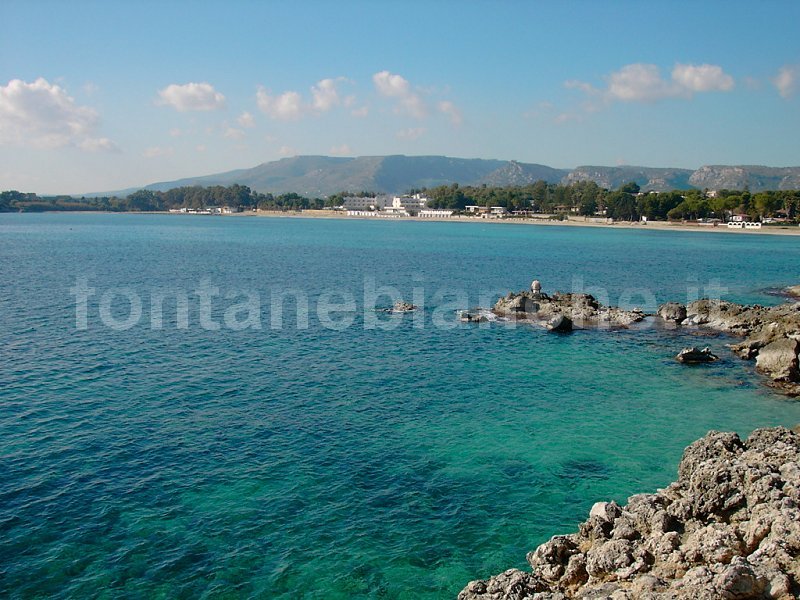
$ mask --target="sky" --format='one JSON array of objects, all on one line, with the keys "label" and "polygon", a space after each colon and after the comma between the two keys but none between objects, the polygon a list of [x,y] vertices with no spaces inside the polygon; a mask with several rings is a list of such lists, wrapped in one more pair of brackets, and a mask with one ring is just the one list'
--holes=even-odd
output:
[{"label": "sky", "polygon": [[109,191],[242,168],[295,155],[358,156],[396,154],[506,159],[566,168],[582,165],[631,165],[694,168],[709,164],[800,166],[800,1],[655,2],[426,0],[314,1],[197,0],[88,1],[2,0],[0,4],[0,188],[47,194]]}]

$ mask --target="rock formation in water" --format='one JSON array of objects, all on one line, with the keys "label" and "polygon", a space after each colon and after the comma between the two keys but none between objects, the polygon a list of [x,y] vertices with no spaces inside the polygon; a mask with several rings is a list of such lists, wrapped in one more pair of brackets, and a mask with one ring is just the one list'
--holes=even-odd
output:
[{"label": "rock formation in water", "polygon": [[[668,326],[702,327],[743,337],[744,341],[731,345],[732,351],[744,359],[755,359],[757,370],[768,377],[772,387],[790,396],[800,396],[800,302],[792,302],[773,307],[746,306],[718,300],[701,299],[686,305],[671,301],[659,307],[657,314]],[[592,295],[577,293],[556,293],[551,295],[541,292],[541,284],[535,279],[529,291],[508,294],[497,301],[492,310],[495,315],[540,325],[551,331],[567,332],[574,328],[627,327],[644,319],[647,315],[639,309],[628,310],[601,305]],[[800,286],[785,288],[788,295],[800,293]],[[717,360],[710,352],[705,358]],[[471,318],[461,316],[463,321],[472,322]],[[686,360],[685,362],[710,362]],[[697,355],[689,354],[689,360]]]},{"label": "rock formation in water", "polygon": [[555,536],[527,555],[532,572],[512,569],[486,580],[472,582],[458,595],[458,600],[548,600],[585,599],[641,600],[794,599],[800,594],[800,435],[784,428],[757,429],[744,442],[734,433],[711,432],[685,450],[679,466],[677,481],[657,493],[632,496],[624,507],[608,501],[595,504],[577,533]]},{"label": "rock formation in water", "polygon": [[397,300],[394,304],[391,311],[395,313],[410,312],[417,310],[417,306],[411,303],[401,300]]},{"label": "rock formation in water", "polygon": [[668,322],[685,327],[702,327],[742,336],[744,341],[731,345],[731,350],[744,359],[756,359],[756,369],[768,377],[772,386],[789,395],[800,395],[800,371],[798,367],[800,346],[800,302],[788,303],[773,307],[745,306],[723,301],[702,299],[685,306],[675,303],[668,303],[659,308],[658,315]]},{"label": "rock formation in water", "polygon": [[617,307],[607,307],[602,305],[590,294],[556,292],[553,296],[541,292],[539,282],[535,280],[531,291],[511,293],[499,299],[493,307],[493,311],[496,315],[539,324],[547,328],[558,320],[564,327],[561,331],[571,329],[572,324],[579,327],[600,327],[604,326],[625,327],[644,319],[646,315],[640,309],[624,310]]},{"label": "rock formation in water", "polygon": [[676,358],[677,361],[687,364],[698,364],[714,362],[718,360],[718,356],[714,355],[708,347],[701,349],[694,347],[681,349]]}]

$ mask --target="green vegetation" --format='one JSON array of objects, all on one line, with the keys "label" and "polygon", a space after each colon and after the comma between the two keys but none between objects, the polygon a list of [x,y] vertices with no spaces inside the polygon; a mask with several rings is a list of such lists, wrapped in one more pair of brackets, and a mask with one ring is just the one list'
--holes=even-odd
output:
[{"label": "green vegetation", "polygon": [[747,192],[721,190],[712,195],[700,190],[640,193],[638,185],[631,181],[615,191],[607,190],[590,181],[577,182],[569,185],[549,184],[542,180],[530,185],[509,187],[461,187],[456,184],[421,190],[429,196],[433,207],[461,210],[470,205],[503,207],[510,211],[529,211],[548,214],[571,213],[585,216],[600,215],[619,220],[638,220],[643,216],[650,220],[719,218],[724,219],[729,213],[746,214],[753,220],[778,217],[796,218],[800,213],[800,190],[758,192],[755,196]]},{"label": "green vegetation", "polygon": [[[748,215],[750,220],[773,218],[796,219],[800,214],[800,190],[766,191],[756,193],[722,190],[712,194],[699,190],[641,193],[636,182],[627,182],[611,192],[590,181],[582,181],[566,185],[550,183],[540,180],[532,184],[505,187],[448,185],[411,190],[429,196],[431,207],[461,211],[467,206],[502,207],[511,212],[535,213],[564,216],[569,214],[610,217],[616,220],[638,220],[643,216],[651,220],[690,220],[716,218],[722,220],[732,214]],[[199,209],[228,206],[244,210],[253,209],[289,211],[339,206],[347,195],[376,196],[370,192],[349,193],[343,191],[324,198],[308,198],[292,192],[275,196],[254,191],[246,186],[236,184],[228,186],[183,186],[161,192],[143,189],[124,197],[75,198],[68,196],[39,197],[35,194],[7,191],[0,193],[0,212],[88,211],[163,211],[174,209]]]},{"label": "green vegetation", "polygon": [[249,187],[235,184],[227,187],[219,186],[204,187],[198,186],[188,186],[175,188],[162,192],[142,189],[121,198],[115,196],[77,199],[69,196],[39,197],[35,194],[8,191],[0,193],[0,212],[87,211],[137,211],[146,212],[185,208],[198,209],[228,206],[242,209],[257,208],[272,210],[299,210],[313,208],[323,208],[327,202],[322,199],[309,199],[292,192],[276,196],[254,192]]}]

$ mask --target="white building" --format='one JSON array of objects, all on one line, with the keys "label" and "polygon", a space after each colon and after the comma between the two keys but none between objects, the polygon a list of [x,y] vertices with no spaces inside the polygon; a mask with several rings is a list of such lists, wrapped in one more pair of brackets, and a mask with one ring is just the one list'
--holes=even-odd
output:
[{"label": "white building", "polygon": [[452,217],[454,210],[430,209],[424,209],[419,212],[418,215],[421,218],[448,218]]},{"label": "white building", "polygon": [[729,229],[759,229],[762,227],[762,223],[758,222],[740,221],[731,221],[726,224]]},{"label": "white building", "polygon": [[387,206],[386,210],[392,209],[392,212],[402,212],[404,211],[410,215],[413,215],[426,208],[429,200],[428,198],[421,194],[415,194],[412,196],[397,196],[393,197],[391,207]]},{"label": "white building", "polygon": [[386,196],[372,197],[358,197],[354,196],[352,197],[345,197],[343,201],[343,207],[348,210],[381,210],[386,206],[387,200]]}]

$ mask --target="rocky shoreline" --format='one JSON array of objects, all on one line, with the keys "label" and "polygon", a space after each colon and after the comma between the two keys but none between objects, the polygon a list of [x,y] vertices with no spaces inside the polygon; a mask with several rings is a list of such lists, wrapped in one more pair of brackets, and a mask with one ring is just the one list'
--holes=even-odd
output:
[{"label": "rocky shoreline", "polygon": [[[692,328],[726,333],[744,338],[742,342],[731,344],[730,348],[738,356],[746,360],[755,360],[757,371],[766,376],[771,387],[789,396],[800,396],[800,301],[795,300],[773,307],[739,305],[727,301],[703,299],[685,305],[674,302],[663,304],[654,316],[637,309],[627,310],[616,307],[604,306],[589,294],[557,292],[551,295],[542,292],[538,281],[533,281],[530,291],[511,293],[498,299],[491,311],[499,317],[542,326],[553,332],[566,332],[576,328],[628,327],[650,316],[658,317],[666,327]],[[800,285],[785,289],[786,296],[793,299],[800,298]],[[470,315],[461,319],[470,322],[480,320]]]},{"label": "rocky shoreline", "polygon": [[[612,502],[597,502],[577,533],[556,536],[526,556],[533,571],[508,570],[487,580],[473,581],[460,593],[457,600],[538,600],[595,599],[632,600],[792,599],[800,597],[800,436],[797,431],[777,428],[755,430],[744,442],[734,433],[713,432],[686,448],[678,470],[678,479],[663,491],[632,496],[624,507]],[[528,290],[499,298],[492,310],[494,315],[551,328],[557,318],[584,327],[627,327],[653,315],[666,327],[722,332],[743,338],[728,347],[742,359],[755,360],[757,371],[767,376],[770,386],[790,396],[800,396],[800,300],[800,286],[786,287],[785,294],[791,301],[775,307],[749,306],[705,298],[685,305],[673,302],[661,305],[655,315],[603,306],[589,294],[543,294],[538,280]],[[718,360],[708,349],[686,348],[676,358],[688,364]]]},{"label": "rocky shoreline", "polygon": [[757,429],[743,442],[736,433],[711,432],[685,449],[678,471],[678,480],[656,493],[633,495],[624,507],[612,502],[597,502],[575,534],[557,535],[527,555],[531,572],[512,569],[489,579],[471,582],[458,594],[458,600],[548,600],[585,599],[641,600],[792,599],[800,595],[800,435],[785,428]]},{"label": "rocky shoreline", "polygon": [[792,302],[773,307],[751,306],[740,305],[724,301],[703,299],[688,304],[668,303],[661,306],[658,311],[658,316],[668,323],[679,327],[701,327],[742,337],[743,341],[729,345],[731,350],[743,359],[756,361],[756,370],[767,376],[770,386],[789,396],[800,396],[800,372],[798,366],[800,347],[800,302]]}]

